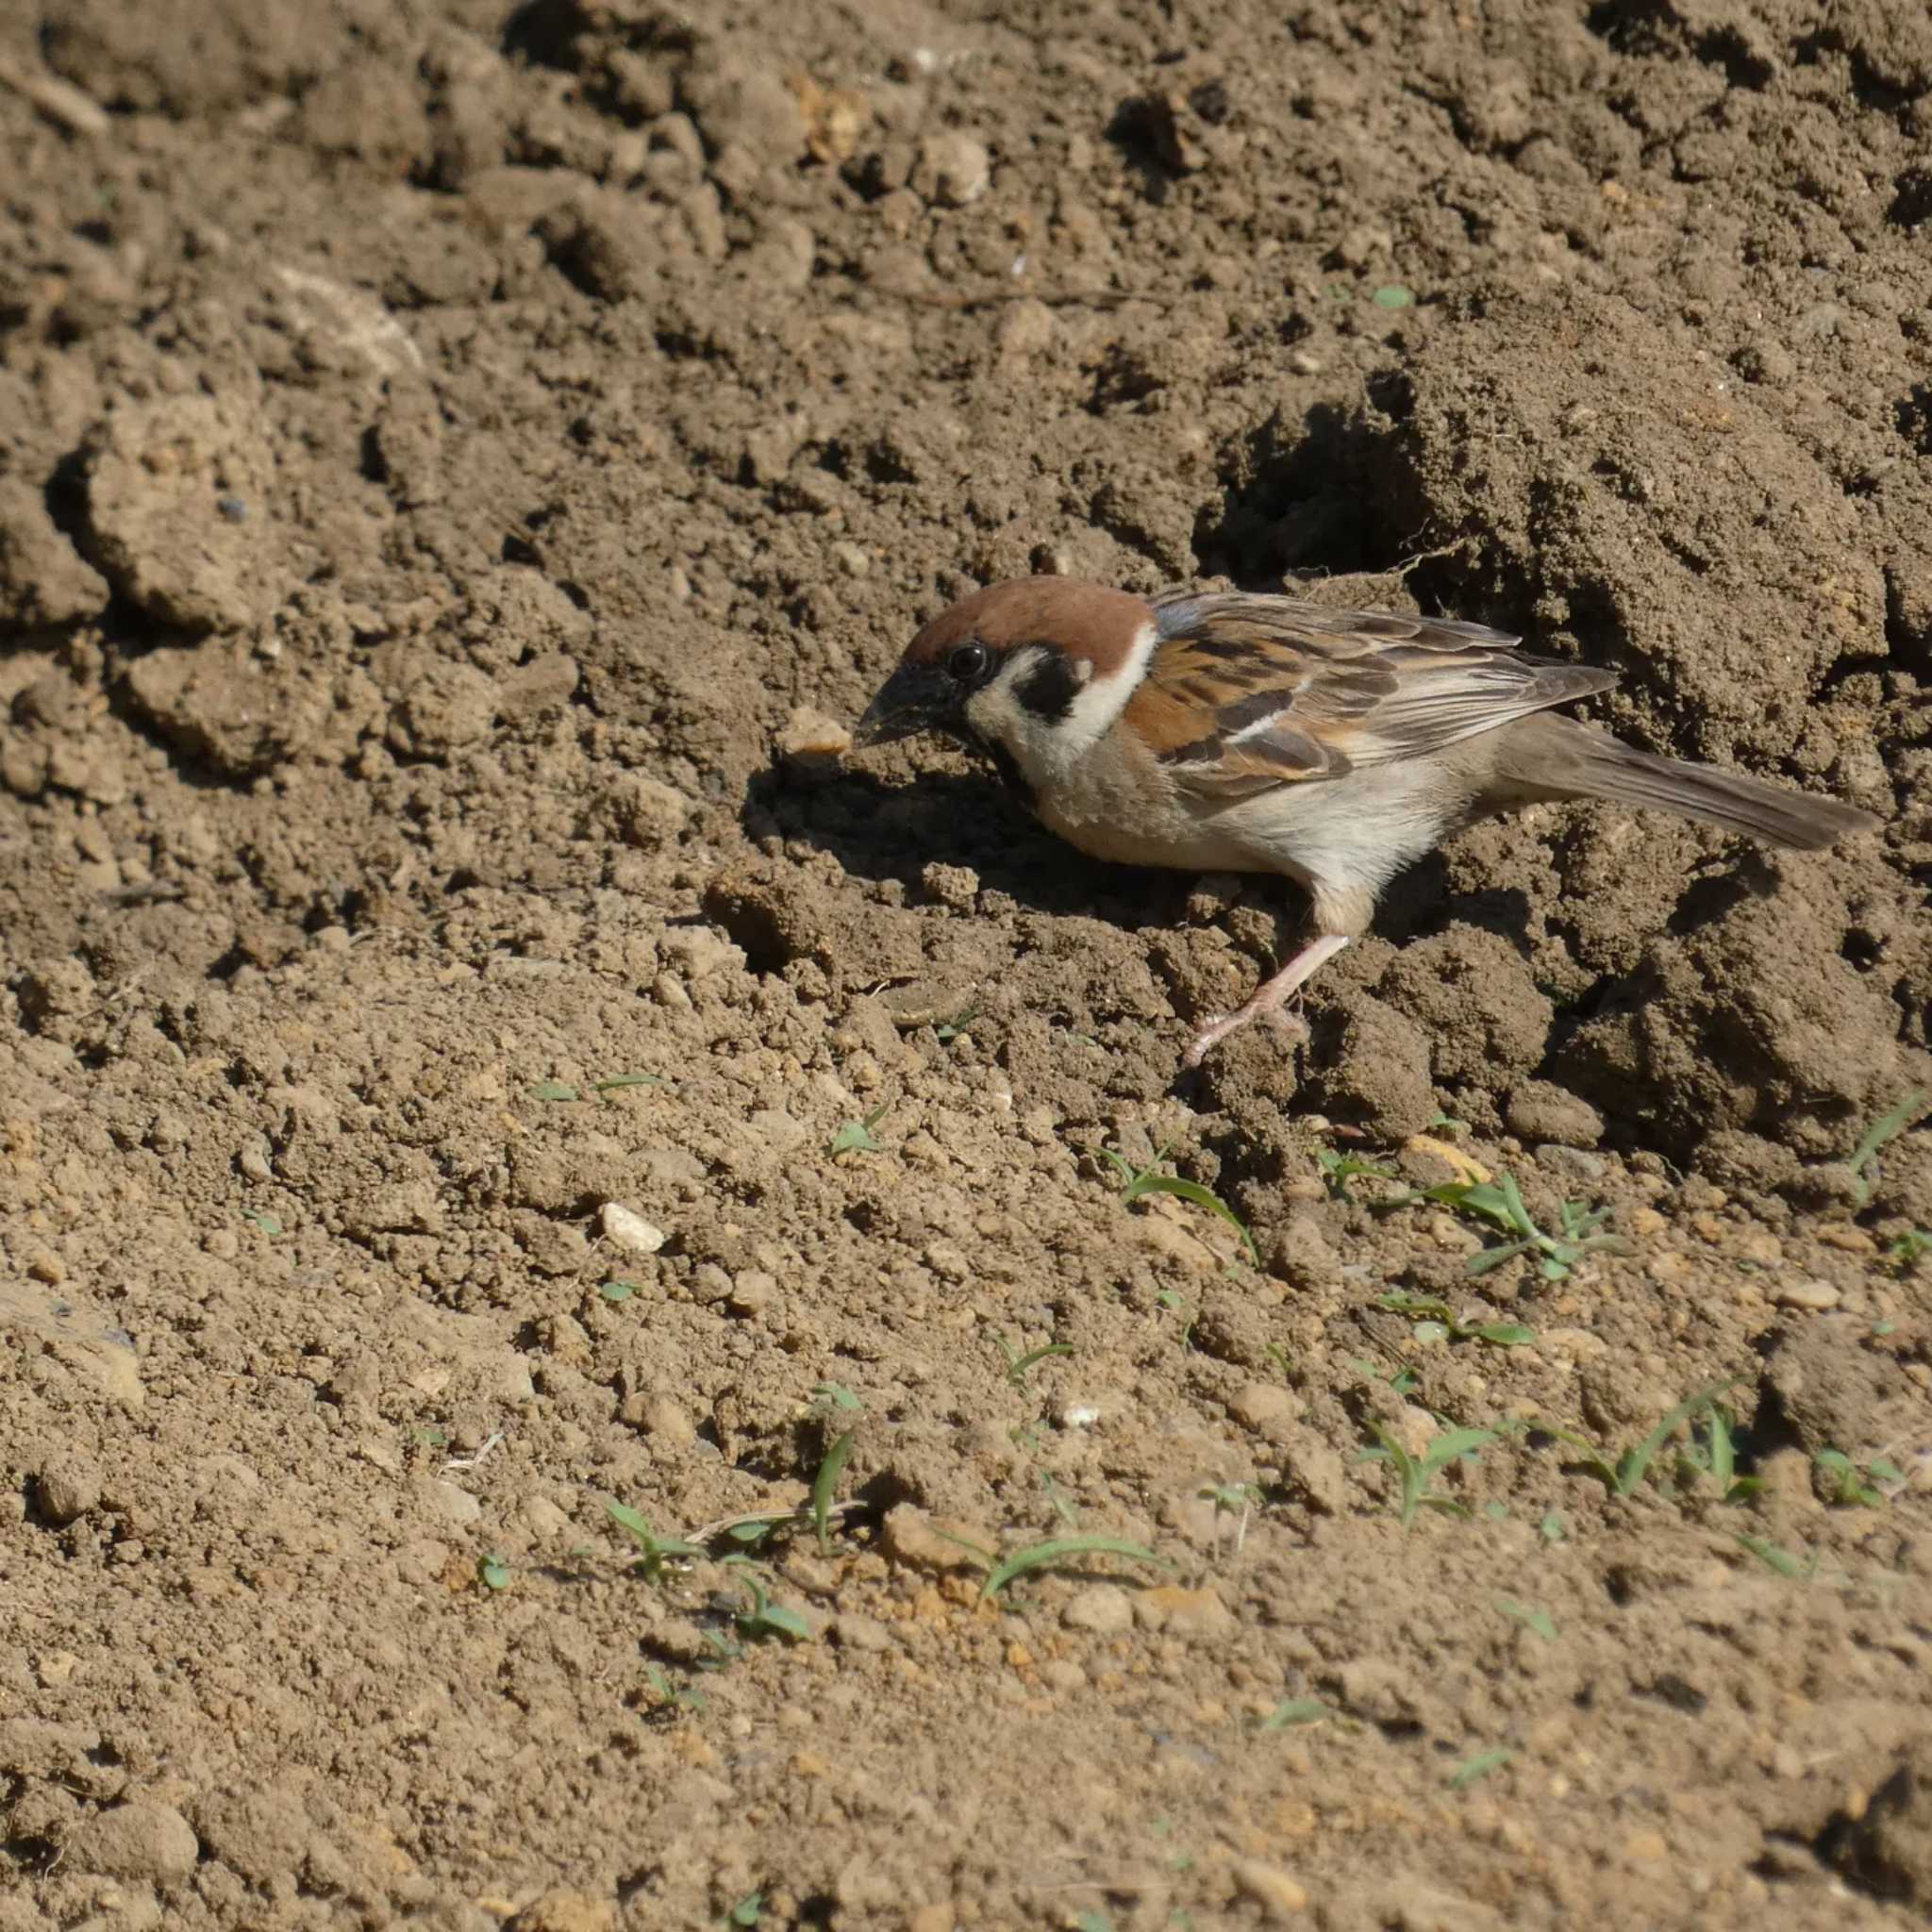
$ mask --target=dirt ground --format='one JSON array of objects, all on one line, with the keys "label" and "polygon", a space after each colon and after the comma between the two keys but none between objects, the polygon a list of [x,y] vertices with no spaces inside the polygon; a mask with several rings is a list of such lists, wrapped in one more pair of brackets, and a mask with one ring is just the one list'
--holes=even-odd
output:
[{"label": "dirt ground", "polygon": [[[1910,1102],[1932,1079],[1932,19],[1919,0],[959,0],[656,6],[627,0],[3,0],[0,78],[0,1928],[1067,1928],[1907,1925],[1932,1905],[1932,1145]],[[1257,1029],[1176,1085],[1190,1027],[1251,987],[1300,912],[1287,888],[1094,867],[1021,821],[983,772],[929,744],[840,759],[841,732],[921,621],[978,582],[1037,569],[1152,586],[1213,578],[1481,618],[1624,675],[1599,715],[1632,738],[1853,798],[1887,825],[1837,854],[1786,858],[1607,809],[1544,810],[1469,837],[1409,879],[1311,998],[1305,1048]],[[1513,1178],[1544,1245],[1472,1273],[1504,1233],[1421,1187]],[[1114,1155],[1221,1201],[1129,1190]]]}]

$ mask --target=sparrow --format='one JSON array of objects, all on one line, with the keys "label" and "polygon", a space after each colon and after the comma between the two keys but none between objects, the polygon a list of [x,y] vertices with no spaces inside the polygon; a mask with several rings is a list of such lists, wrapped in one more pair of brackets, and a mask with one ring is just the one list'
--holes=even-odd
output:
[{"label": "sparrow", "polygon": [[1665,811],[1792,848],[1820,850],[1879,823],[1857,808],[1707,765],[1651,755],[1552,709],[1612,688],[1618,674],[1528,655],[1514,636],[1473,623],[1368,610],[1336,610],[1278,595],[1176,589],[1148,596],[1062,577],[999,582],[955,604],[920,631],[864,712],[854,736],[860,746],[937,731],[982,753],[1043,824],[1092,858],[1156,867],[1284,874],[1309,893],[1315,935],[1237,1011],[1208,1023],[1185,1054],[1191,1069],[1225,1037],[1259,1018],[1286,1022],[1284,1004],[1318,969],[1369,929],[1379,895],[1397,874],[1472,822],[1537,802],[1591,799]]}]

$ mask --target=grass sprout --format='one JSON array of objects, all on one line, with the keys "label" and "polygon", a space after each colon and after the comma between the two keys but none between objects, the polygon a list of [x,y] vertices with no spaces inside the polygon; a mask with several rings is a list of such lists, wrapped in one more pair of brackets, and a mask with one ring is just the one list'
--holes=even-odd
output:
[{"label": "grass sprout", "polygon": [[660,1536],[639,1512],[617,1501],[606,1501],[606,1510],[610,1519],[638,1543],[641,1555],[634,1560],[647,1580],[658,1581],[672,1563],[697,1560],[707,1553],[699,1546],[674,1536]]},{"label": "grass sprout", "polygon": [[1447,1781],[1452,1790],[1466,1790],[1487,1776],[1508,1764],[1516,1755],[1512,1748],[1495,1747],[1473,1755],[1460,1762],[1448,1774]]},{"label": "grass sprout", "polygon": [[1312,1697],[1282,1699],[1268,1715],[1256,1721],[1254,1727],[1257,1733],[1263,1734],[1291,1728],[1297,1728],[1327,1721],[1334,1714],[1322,1700]]},{"label": "grass sprout", "polygon": [[1830,1485],[1829,1502],[1839,1507],[1880,1507],[1889,1500],[1888,1492],[1907,1481],[1902,1472],[1885,1457],[1874,1457],[1861,1467],[1844,1453],[1833,1448],[1819,1449],[1812,1460]]},{"label": "grass sprout", "polygon": [[1534,1427],[1578,1451],[1585,1468],[1603,1482],[1608,1493],[1625,1499],[1637,1491],[1664,1444],[1683,1423],[1713,1406],[1740,1378],[1733,1375],[1707,1385],[1669,1411],[1647,1436],[1614,1458],[1595,1443],[1578,1432],[1539,1421]]},{"label": "grass sprout", "polygon": [[1734,1425],[1727,1409],[1715,1402],[1710,1407],[1705,1438],[1701,1442],[1694,1440],[1691,1448],[1679,1458],[1679,1468],[1694,1475],[1707,1476],[1715,1484],[1720,1501],[1727,1505],[1742,1504],[1764,1488],[1763,1478],[1737,1474]]},{"label": "grass sprout", "polygon": [[1008,1381],[1015,1387],[1022,1387],[1031,1370],[1043,1360],[1059,1357],[1072,1357],[1075,1351],[1070,1343],[1052,1341],[1022,1354],[1013,1351],[1003,1333],[995,1332],[993,1339],[1002,1355]]},{"label": "grass sprout", "polygon": [[[839,1481],[858,1441],[858,1426],[856,1423],[829,1439],[813,1478],[810,1495],[811,1517],[821,1555],[830,1555],[830,1517]],[[824,1383],[815,1390],[822,1418],[862,1412],[862,1404],[853,1392],[839,1383]]]},{"label": "grass sprout", "polygon": [[1885,1147],[1917,1122],[1932,1096],[1928,1090],[1915,1090],[1895,1107],[1868,1126],[1846,1159],[1853,1176],[1855,1201],[1860,1208],[1868,1205],[1881,1179],[1877,1158]]},{"label": "grass sprout", "polygon": [[1136,1541],[1101,1535],[1077,1535],[1049,1539],[1015,1551],[991,1564],[982,1584],[981,1599],[995,1597],[1019,1576],[1038,1570],[1057,1567],[1075,1558],[1102,1554],[1162,1568],[1170,1567],[1166,1559]]},{"label": "grass sprout", "polygon": [[1339,1199],[1352,1200],[1348,1186],[1355,1178],[1399,1179],[1395,1171],[1370,1158],[1351,1154],[1344,1154],[1331,1148],[1322,1147],[1314,1150],[1314,1157],[1330,1194]]},{"label": "grass sprout", "polygon": [[1378,1307],[1407,1316],[1415,1323],[1414,1337],[1419,1341],[1480,1340],[1494,1345],[1507,1347],[1527,1345],[1535,1341],[1535,1331],[1523,1324],[1501,1322],[1466,1323],[1456,1315],[1448,1304],[1437,1298],[1392,1290],[1379,1298]]},{"label": "grass sprout", "polygon": [[1259,1252],[1250,1230],[1227,1204],[1206,1186],[1159,1170],[1173,1143],[1164,1142],[1145,1167],[1138,1169],[1124,1156],[1108,1146],[1098,1149],[1102,1157],[1111,1163],[1122,1178],[1121,1196],[1124,1206],[1147,1194],[1170,1194],[1201,1208],[1219,1217],[1234,1229],[1247,1248],[1251,1258],[1258,1265]]},{"label": "grass sprout", "polygon": [[1553,1282],[1564,1280],[1590,1252],[1628,1252],[1621,1237],[1596,1232],[1610,1216],[1609,1208],[1588,1208],[1581,1202],[1563,1201],[1559,1207],[1559,1232],[1553,1234],[1540,1227],[1528,1213],[1514,1177],[1506,1172],[1494,1182],[1447,1182],[1402,1198],[1403,1202],[1425,1200],[1447,1207],[1503,1234],[1507,1239],[1476,1252],[1466,1263],[1466,1274],[1479,1277],[1519,1255],[1534,1257],[1541,1278]]},{"label": "grass sprout", "polygon": [[1411,1455],[1391,1433],[1378,1424],[1370,1424],[1379,1447],[1366,1452],[1363,1459],[1386,1461],[1394,1469],[1398,1484],[1398,1511],[1403,1527],[1408,1528],[1424,1508],[1467,1517],[1470,1513],[1466,1504],[1432,1492],[1433,1478],[1452,1462],[1475,1454],[1498,1438],[1498,1430],[1476,1427],[1454,1427],[1442,1431],[1433,1438],[1420,1456]]},{"label": "grass sprout", "polygon": [[873,1131],[887,1114],[890,1103],[882,1103],[857,1121],[849,1121],[841,1125],[826,1146],[827,1157],[833,1158],[851,1152],[875,1152],[879,1146]]}]

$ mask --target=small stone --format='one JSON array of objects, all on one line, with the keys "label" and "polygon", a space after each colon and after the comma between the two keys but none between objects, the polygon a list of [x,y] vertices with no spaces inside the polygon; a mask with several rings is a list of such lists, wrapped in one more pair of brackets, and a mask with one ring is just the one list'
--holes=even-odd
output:
[{"label": "small stone", "polygon": [[666,1447],[673,1449],[688,1448],[696,1441],[696,1432],[693,1421],[684,1407],[666,1394],[650,1398],[643,1404],[639,1419],[642,1432]]},{"label": "small stone", "polygon": [[733,1278],[731,1290],[725,1299],[728,1310],[741,1318],[757,1317],[770,1307],[780,1291],[776,1276],[764,1270],[748,1269],[740,1271]]},{"label": "small stone", "polygon": [[614,1932],[618,1923],[616,1902],[591,1893],[559,1890],[545,1894],[523,1908],[508,1924],[508,1932]]},{"label": "small stone", "polygon": [[1191,1589],[1170,1584],[1140,1591],[1132,1600],[1135,1618],[1142,1626],[1184,1636],[1218,1635],[1232,1628],[1235,1621],[1214,1588]]},{"label": "small stone", "polygon": [[1258,1860],[1241,1859],[1231,1864],[1230,1874],[1238,1890],[1257,1903],[1272,1921],[1284,1921],[1307,1910],[1309,1902],[1306,1889],[1286,1872]]},{"label": "small stone", "polygon": [[1084,1669],[1074,1659],[1061,1657],[1048,1660],[1041,1668],[1041,1677],[1051,1689],[1064,1694],[1071,1694],[1086,1688],[1088,1679]]},{"label": "small stone", "polygon": [[653,1255],[662,1249],[668,1238],[665,1232],[630,1208],[615,1202],[606,1202],[600,1209],[600,1227],[605,1238],[625,1252],[640,1255]]},{"label": "small stone", "polygon": [[953,1905],[947,1903],[928,1903],[913,1907],[907,1919],[908,1932],[956,1932],[957,1917]]},{"label": "small stone", "polygon": [[1343,1513],[1346,1502],[1346,1472],[1341,1457],[1331,1445],[1310,1431],[1298,1429],[1282,1445],[1281,1478],[1284,1486],[1318,1513],[1338,1516]]},{"label": "small stone", "polygon": [[682,830],[693,808],[691,801],[670,786],[638,772],[620,774],[611,784],[612,809],[619,831],[627,842],[641,849],[654,849],[669,842]]},{"label": "small stone", "polygon": [[1528,1143],[1551,1142],[1575,1149],[1594,1148],[1604,1134],[1603,1117],[1588,1103],[1556,1083],[1532,1079],[1513,1089],[1505,1113],[1508,1130]]},{"label": "small stone", "polygon": [[1815,1278],[1801,1278],[1781,1284],[1774,1290],[1772,1298],[1775,1305],[1782,1307],[1819,1312],[1825,1312],[1837,1307],[1842,1299],[1840,1291],[1830,1283]]},{"label": "small stone", "polygon": [[797,707],[791,710],[778,740],[778,750],[789,758],[839,757],[851,748],[852,739],[849,728],[822,712],[808,707]]},{"label": "small stone", "polygon": [[951,208],[965,208],[984,196],[991,184],[991,156],[984,144],[955,129],[926,137],[920,144],[911,177],[911,187],[926,203]]},{"label": "small stone", "polygon": [[867,1653],[879,1653],[891,1648],[893,1641],[891,1630],[880,1621],[861,1613],[846,1611],[839,1614],[832,1624],[832,1634],[842,1648]]},{"label": "small stone", "polygon": [[910,1504],[900,1504],[887,1513],[882,1528],[882,1541],[887,1557],[911,1567],[937,1572],[983,1569],[986,1559],[978,1553],[991,1551],[996,1540],[980,1526],[930,1518]]},{"label": "small stone", "polygon": [[197,1868],[201,1849],[195,1832],[181,1813],[167,1806],[134,1801],[98,1813],[81,1824],[72,1844],[70,1861],[77,1870],[168,1886],[177,1885],[190,1878]]},{"label": "small stone", "polygon": [[1062,1622],[1070,1627],[1106,1636],[1120,1635],[1132,1628],[1134,1618],[1133,1601],[1127,1591],[1116,1585],[1099,1584],[1081,1589],[1070,1598],[1061,1612]]},{"label": "small stone", "polygon": [[538,1541],[551,1541],[571,1528],[571,1519],[562,1508],[546,1497],[535,1494],[525,1499],[522,1508],[523,1519]]},{"label": "small stone", "polygon": [[1291,1391],[1278,1383],[1257,1382],[1246,1385],[1235,1392],[1227,1405],[1231,1416],[1244,1427],[1265,1436],[1293,1424],[1299,1418],[1300,1405]]},{"label": "small stone", "polygon": [[1668,1857],[1669,1850],[1667,1842],[1661,1834],[1652,1828],[1635,1832],[1626,1840],[1624,1848],[1624,1856],[1634,1861],[1647,1863],[1660,1862]]},{"label": "small stone", "polygon": [[51,1525],[63,1528],[94,1508],[100,1500],[101,1489],[99,1473],[92,1464],[73,1454],[53,1456],[43,1464],[35,1478],[35,1500],[41,1516]]}]

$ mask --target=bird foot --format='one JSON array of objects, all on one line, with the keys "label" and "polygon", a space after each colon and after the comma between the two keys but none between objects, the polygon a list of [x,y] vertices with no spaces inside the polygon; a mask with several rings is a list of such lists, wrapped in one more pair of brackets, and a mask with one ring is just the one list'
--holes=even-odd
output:
[{"label": "bird foot", "polygon": [[1310,1036],[1310,1028],[1301,1014],[1277,1004],[1265,1007],[1254,1002],[1233,1013],[1211,1020],[1187,1049],[1182,1065],[1191,1070],[1199,1067],[1209,1051],[1226,1038],[1256,1021],[1263,1021],[1291,1043],[1305,1043]]}]

